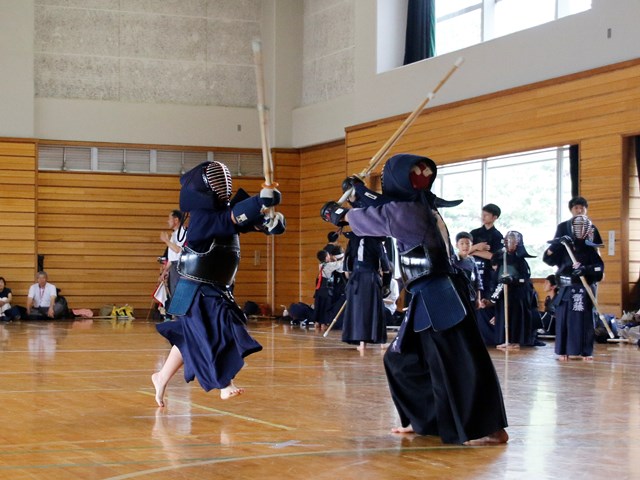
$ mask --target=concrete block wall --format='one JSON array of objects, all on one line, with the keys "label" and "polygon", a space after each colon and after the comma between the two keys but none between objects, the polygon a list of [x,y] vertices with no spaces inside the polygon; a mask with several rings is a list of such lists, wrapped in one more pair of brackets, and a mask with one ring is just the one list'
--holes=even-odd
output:
[{"label": "concrete block wall", "polygon": [[251,41],[259,36],[262,4],[259,0],[35,0],[35,97],[42,98],[98,100],[137,103],[160,103],[207,106],[252,107],[257,102]]}]

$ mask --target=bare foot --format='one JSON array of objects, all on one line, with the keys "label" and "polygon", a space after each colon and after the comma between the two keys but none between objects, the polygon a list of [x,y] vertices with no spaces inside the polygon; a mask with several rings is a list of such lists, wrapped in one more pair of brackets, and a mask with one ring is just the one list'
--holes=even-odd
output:
[{"label": "bare foot", "polygon": [[362,352],[364,352],[366,347],[366,343],[364,342],[360,342],[359,346],[355,348],[359,351]]},{"label": "bare foot", "polygon": [[567,361],[569,360],[569,356],[567,355],[559,355],[557,358],[557,360],[562,361]]},{"label": "bare foot", "polygon": [[503,444],[508,442],[509,437],[507,433],[504,429],[500,429],[492,434],[478,439],[475,439],[464,442],[464,445],[471,446],[492,445]]},{"label": "bare foot", "polygon": [[398,434],[410,434],[415,433],[411,425],[406,426],[408,427],[396,427],[391,429],[391,433]]},{"label": "bare foot", "polygon": [[380,348],[383,350],[387,349],[389,347],[390,343],[382,343],[384,344],[380,344]]},{"label": "bare foot", "polygon": [[502,343],[504,344],[497,345],[496,348],[510,350],[519,349],[520,347],[520,345],[515,343]]},{"label": "bare foot", "polygon": [[166,384],[161,381],[159,373],[154,373],[151,377],[156,393],[155,395],[155,399],[159,407],[165,407],[164,400],[164,395]]},{"label": "bare foot", "polygon": [[593,357],[591,356],[583,356],[582,359],[584,361],[593,361]]},{"label": "bare foot", "polygon": [[244,393],[244,389],[235,386],[232,381],[228,386],[220,390],[220,396],[222,400],[226,400],[236,396],[238,396]]}]

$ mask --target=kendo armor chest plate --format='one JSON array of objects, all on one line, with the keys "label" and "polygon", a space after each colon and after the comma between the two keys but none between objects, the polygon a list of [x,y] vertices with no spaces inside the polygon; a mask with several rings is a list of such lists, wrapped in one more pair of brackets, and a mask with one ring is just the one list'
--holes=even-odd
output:
[{"label": "kendo armor chest plate", "polygon": [[240,260],[240,244],[238,235],[234,235],[227,237],[218,237],[214,239],[208,251],[203,253],[197,252],[185,245],[177,264],[178,273],[183,277],[193,280],[214,285],[228,287],[233,284]]},{"label": "kendo armor chest plate", "polygon": [[433,274],[440,274],[451,273],[450,263],[444,259],[439,259],[440,255],[434,255],[423,245],[420,245],[400,254],[400,263],[406,285],[409,289],[411,284],[417,280]]}]

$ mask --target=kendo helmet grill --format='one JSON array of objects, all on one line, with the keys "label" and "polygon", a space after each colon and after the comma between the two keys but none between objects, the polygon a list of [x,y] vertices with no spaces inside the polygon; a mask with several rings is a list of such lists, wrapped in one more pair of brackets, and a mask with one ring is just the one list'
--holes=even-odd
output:
[{"label": "kendo helmet grill", "polygon": [[571,223],[572,227],[572,233],[576,239],[589,239],[593,234],[593,225],[591,221],[587,216],[583,215],[578,215],[573,218]]},{"label": "kendo helmet grill", "polygon": [[217,198],[220,203],[227,204],[231,198],[232,188],[232,182],[231,175],[226,165],[220,162],[212,161],[205,165],[203,172],[203,179],[205,183],[211,190]]}]

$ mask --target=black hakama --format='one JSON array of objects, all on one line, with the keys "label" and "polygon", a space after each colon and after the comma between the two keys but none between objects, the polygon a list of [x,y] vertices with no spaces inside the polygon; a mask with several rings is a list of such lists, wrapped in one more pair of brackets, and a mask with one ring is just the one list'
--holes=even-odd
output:
[{"label": "black hakama", "polygon": [[[535,323],[537,320],[533,314],[532,305],[533,293],[531,284],[527,282],[525,283],[516,283],[508,285],[509,335],[509,343],[524,346],[534,346],[536,340]],[[505,343],[505,323],[504,290],[495,306],[495,344],[500,345]]]},{"label": "black hakama", "polygon": [[250,336],[246,328],[244,315],[236,305],[211,286],[203,284],[196,295],[187,313],[174,321],[161,323],[156,326],[159,333],[165,337],[180,350],[184,363],[184,376],[187,383],[196,378],[205,391],[227,387],[244,365],[244,357],[262,350],[262,346]]},{"label": "black hakama", "polygon": [[497,377],[490,358],[478,333],[473,316],[468,316],[459,324],[448,330],[436,332],[431,328],[417,333],[411,329],[407,330],[401,353],[390,350],[385,354],[384,363],[391,394],[403,427],[410,425],[417,434],[440,436],[443,442],[459,444],[489,435],[507,426],[506,414]]},{"label": "black hakama", "polygon": [[322,277],[320,281],[320,284],[316,290],[314,296],[314,304],[312,321],[317,324],[322,324],[326,325],[330,323],[332,319],[331,314],[332,308],[333,306],[331,284],[330,279]]},{"label": "black hakama", "polygon": [[361,342],[379,344],[386,343],[387,339],[381,277],[377,270],[372,267],[356,265],[350,276],[346,289],[346,305],[343,318],[342,341],[348,343],[357,343]]},{"label": "black hakama", "polygon": [[[391,395],[404,428],[410,425],[417,434],[440,436],[443,442],[461,444],[469,440],[482,438],[508,426],[500,385],[491,359],[479,333],[471,304],[464,296],[463,303],[467,314],[461,322],[444,330],[426,329],[419,332],[414,331],[412,308],[398,335],[399,349],[392,345],[383,358]],[[459,294],[464,293],[464,285],[460,278],[452,277]],[[419,298],[422,293],[413,296]]]},{"label": "black hakama", "polygon": [[[412,293],[412,303],[398,335],[384,357],[385,369],[392,397],[404,427],[410,426],[419,434],[439,435],[445,443],[462,443],[494,434],[507,426],[507,420],[500,385],[492,362],[478,330],[466,280],[453,274],[442,277],[428,275],[416,281],[410,289]],[[448,260],[444,242],[431,239],[440,235],[435,214],[419,202],[392,202],[377,208],[355,209],[349,212],[348,219],[353,231],[359,235],[385,235],[397,238],[399,250],[407,252],[416,245],[434,245],[432,260],[445,264]],[[449,314],[455,307],[456,315]]]},{"label": "black hakama", "polygon": [[556,299],[556,308],[555,353],[562,356],[567,355],[589,357],[593,355],[594,334],[593,304],[583,285],[576,284],[561,288]]}]

